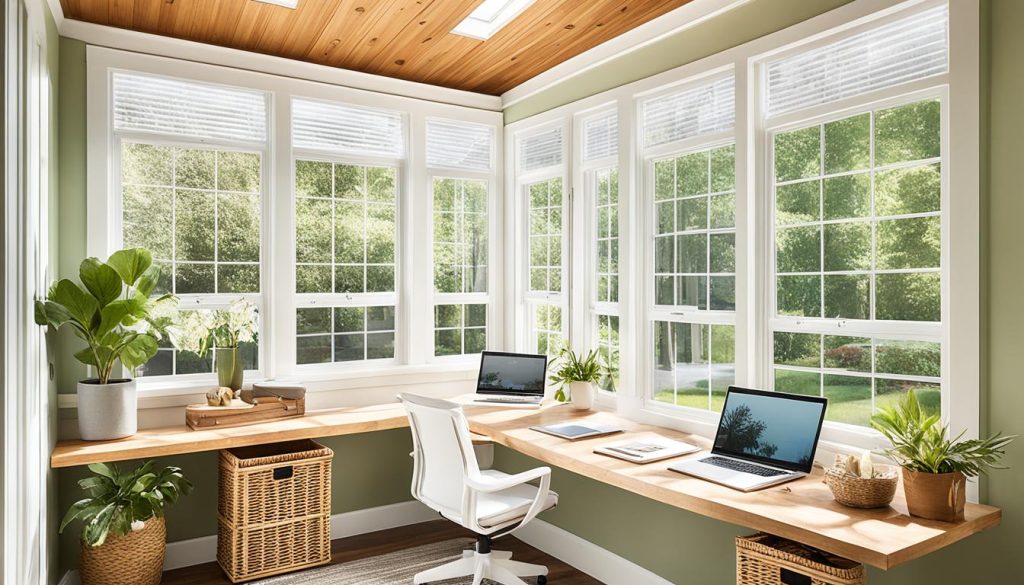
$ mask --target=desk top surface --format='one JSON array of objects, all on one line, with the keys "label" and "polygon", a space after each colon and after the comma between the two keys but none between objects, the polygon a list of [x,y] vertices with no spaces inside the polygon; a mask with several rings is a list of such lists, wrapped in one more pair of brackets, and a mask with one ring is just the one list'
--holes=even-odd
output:
[{"label": "desk top surface", "polygon": [[[650,432],[710,448],[708,439],[660,427],[639,424],[605,411],[579,412],[565,406],[547,406],[539,410],[496,406],[466,405],[466,413],[472,430],[502,445],[552,465],[708,517],[789,538],[864,563],[885,569],[913,560],[1000,523],[1000,509],[969,503],[963,523],[941,523],[908,516],[901,489],[890,508],[867,510],[848,508],[835,502],[823,481],[819,467],[807,478],[746,494],[666,469],[680,458],[640,465],[593,453],[593,449],[607,442],[620,441],[632,434]],[[406,427],[407,421],[401,405],[393,404],[311,411],[303,417],[239,427],[191,431],[184,425],[143,431],[130,438],[103,442],[61,441],[54,450],[50,462],[54,468],[221,449],[288,440],[342,435]],[[580,420],[600,421],[621,426],[627,433],[572,442],[530,430],[530,426]]]}]

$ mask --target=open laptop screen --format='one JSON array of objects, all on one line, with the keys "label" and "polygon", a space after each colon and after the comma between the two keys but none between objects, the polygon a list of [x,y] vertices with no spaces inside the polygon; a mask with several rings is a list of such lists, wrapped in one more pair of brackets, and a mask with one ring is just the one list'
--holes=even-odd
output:
[{"label": "open laptop screen", "polygon": [[521,354],[484,351],[481,356],[481,364],[476,391],[481,394],[499,394],[506,395],[543,396],[545,391],[545,382],[547,357],[543,355]]},{"label": "open laptop screen", "polygon": [[827,403],[826,398],[745,389],[730,387],[723,410],[712,453],[758,462],[793,471],[810,472],[812,465]]}]

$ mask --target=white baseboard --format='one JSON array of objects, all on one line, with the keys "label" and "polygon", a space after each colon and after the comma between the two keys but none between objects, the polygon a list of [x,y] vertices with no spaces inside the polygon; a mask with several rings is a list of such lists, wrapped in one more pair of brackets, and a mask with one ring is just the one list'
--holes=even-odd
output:
[{"label": "white baseboard", "polygon": [[[609,585],[634,585],[641,582],[647,585],[672,585],[670,582],[635,564],[571,533],[546,522],[536,519],[524,528],[515,532],[515,537]],[[400,503],[334,515],[331,519],[331,536],[336,539],[439,519],[439,514],[417,501],[409,501]],[[216,561],[216,536],[212,535],[193,539],[168,543],[164,569],[169,570]],[[72,570],[64,574],[57,585],[80,585],[78,570]]]},{"label": "white baseboard", "polygon": [[633,585],[641,583],[645,585],[673,585],[671,582],[636,564],[572,533],[544,521],[535,519],[525,527],[513,533],[514,537],[570,565],[607,585]]}]

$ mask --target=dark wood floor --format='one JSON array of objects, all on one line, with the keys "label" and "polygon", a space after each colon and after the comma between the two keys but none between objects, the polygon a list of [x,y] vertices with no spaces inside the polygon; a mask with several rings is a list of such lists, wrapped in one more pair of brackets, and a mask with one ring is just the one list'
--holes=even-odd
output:
[{"label": "dark wood floor", "polygon": [[[472,533],[448,521],[440,520],[334,540],[332,544],[332,562],[336,564],[384,554],[426,544],[462,537],[472,537]],[[549,570],[548,580],[553,585],[600,585],[599,581],[552,557],[512,537],[504,537],[496,542],[495,549],[512,551],[514,559],[525,562],[546,565]],[[230,585],[229,581],[216,563],[208,563],[165,572],[162,585]]]}]

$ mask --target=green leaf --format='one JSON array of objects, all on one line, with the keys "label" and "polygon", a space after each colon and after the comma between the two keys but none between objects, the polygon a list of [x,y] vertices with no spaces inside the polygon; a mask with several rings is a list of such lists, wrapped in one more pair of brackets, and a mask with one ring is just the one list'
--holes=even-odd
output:
[{"label": "green leaf", "polygon": [[98,337],[102,337],[120,325],[130,316],[133,309],[132,302],[127,300],[118,300],[109,304],[101,309],[101,318],[100,323],[94,333]]},{"label": "green leaf", "polygon": [[62,521],[59,527],[59,532],[62,533],[66,526],[76,519],[82,517],[93,503],[93,499],[87,498],[76,502],[69,508]]},{"label": "green leaf", "polygon": [[156,355],[158,347],[157,341],[152,335],[144,334],[136,337],[125,346],[120,356],[122,364],[128,369],[133,370],[143,364]]},{"label": "green leaf", "polygon": [[161,270],[159,266],[155,265],[151,265],[139,278],[137,282],[135,282],[134,287],[138,293],[144,297],[149,297],[155,289],[159,281],[161,274]]},{"label": "green leaf", "polygon": [[123,290],[121,278],[117,272],[110,266],[101,262],[95,257],[85,258],[81,264],[79,272],[81,281],[98,302],[100,309],[119,297]]},{"label": "green leaf", "polygon": [[[67,279],[60,279],[51,291],[49,300],[63,306],[67,312],[74,320],[78,321],[83,328],[91,331],[93,318],[99,307],[96,299],[76,284]],[[48,305],[47,310],[48,316],[52,307]]]},{"label": "green leaf", "polygon": [[132,248],[118,251],[111,255],[107,262],[120,276],[123,282],[129,286],[134,286],[136,282],[149,268],[152,264],[152,258],[150,252],[142,248]]},{"label": "green leaf", "polygon": [[96,463],[88,465],[88,469],[98,475],[107,478],[116,483],[118,479],[118,472],[116,468],[105,463]]},{"label": "green leaf", "polygon": [[[74,357],[82,363],[99,368],[104,364],[109,363],[113,350],[112,348],[100,345],[86,348],[75,353]],[[99,356],[99,364],[96,360],[97,355]]]}]

